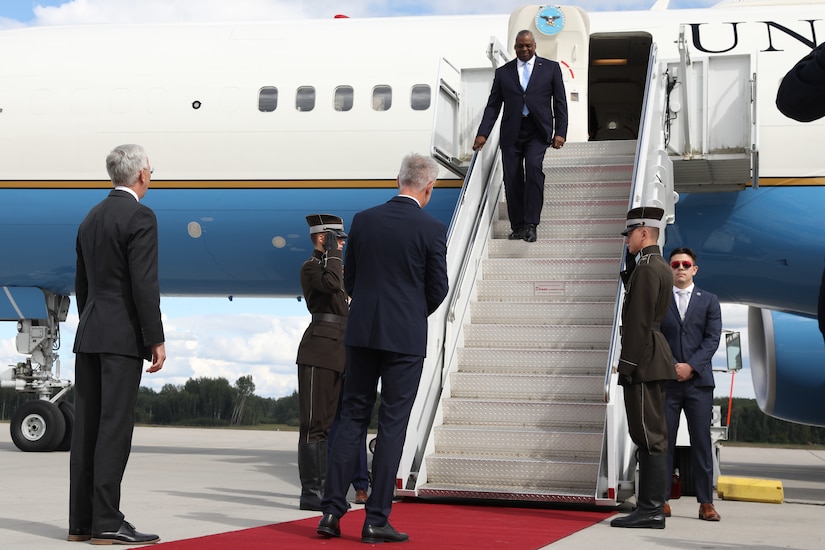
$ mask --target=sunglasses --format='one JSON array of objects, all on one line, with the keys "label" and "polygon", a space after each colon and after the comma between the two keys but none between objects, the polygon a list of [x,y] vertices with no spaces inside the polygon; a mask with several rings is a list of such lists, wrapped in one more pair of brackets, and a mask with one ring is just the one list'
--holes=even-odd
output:
[{"label": "sunglasses", "polygon": [[671,261],[670,265],[672,269],[678,269],[680,266],[685,269],[690,269],[694,264],[690,261]]}]

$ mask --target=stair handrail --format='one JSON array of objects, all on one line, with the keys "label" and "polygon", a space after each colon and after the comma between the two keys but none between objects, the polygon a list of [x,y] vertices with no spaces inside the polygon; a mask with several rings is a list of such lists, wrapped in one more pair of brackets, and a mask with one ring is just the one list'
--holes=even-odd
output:
[{"label": "stair handrail", "polygon": [[[657,58],[657,47],[654,42],[651,47],[637,143],[628,209],[643,205],[664,208],[666,221],[671,224],[675,218],[674,212],[675,198],[673,183],[672,164],[665,149],[665,122],[667,99],[667,74],[660,70]],[[614,314],[613,329],[604,381],[604,401],[608,410],[600,471],[600,488],[606,489],[608,496],[612,493],[615,500],[622,500],[622,493],[632,493],[623,481],[634,479],[635,458],[633,445],[628,435],[622,394],[618,393],[613,374],[617,367],[620,353],[621,314],[624,300],[624,286],[618,278]],[[621,269],[625,269],[628,249],[625,242],[623,246]],[[665,231],[661,231],[659,237],[660,246],[664,244]]]},{"label": "stair handrail", "polygon": [[[667,223],[673,223],[675,216],[675,197],[673,183],[672,164],[665,149],[664,120],[666,113],[667,92],[667,74],[658,72],[657,53],[657,45],[653,42],[650,52],[641,118],[635,156],[628,210],[643,205],[664,208],[664,217]],[[604,388],[604,402],[609,403],[611,399],[612,375],[618,362],[621,318],[621,311],[623,304],[623,288],[619,283],[614,311],[613,333],[609,348],[609,359],[605,375]],[[624,243],[621,270],[625,268],[627,252],[627,247]],[[661,231],[659,237],[660,247],[664,244],[665,231]]]},{"label": "stair handrail", "polygon": [[[457,350],[461,326],[479,262],[471,262],[486,241],[479,239],[485,227],[489,228],[502,185],[501,179],[492,178],[500,162],[499,147],[499,124],[497,123],[490,134],[483,150],[473,154],[453,215],[447,237],[447,265],[449,288],[447,296],[442,304],[428,319],[428,335],[427,352],[415,402],[411,414],[398,474],[403,483],[401,490],[414,490],[437,415],[444,385]],[[462,302],[465,306],[459,311]]]}]

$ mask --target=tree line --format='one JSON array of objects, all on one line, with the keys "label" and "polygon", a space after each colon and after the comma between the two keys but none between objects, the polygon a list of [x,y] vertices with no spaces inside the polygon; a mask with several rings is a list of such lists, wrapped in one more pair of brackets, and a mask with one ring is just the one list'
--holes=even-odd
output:
[{"label": "tree line", "polygon": [[[213,426],[217,427],[278,425],[298,428],[298,392],[282,398],[264,398],[254,394],[255,385],[250,375],[239,378],[233,385],[224,377],[214,378],[203,377],[190,379],[183,385],[165,384],[160,391],[145,387],[140,387],[136,410],[136,422],[145,425]],[[775,419],[762,413],[754,399],[736,398],[732,400],[728,441],[744,443],[788,445],[825,445],[825,428],[808,426]],[[9,388],[3,388],[0,392],[0,420],[9,420],[18,406],[35,396],[16,392]],[[714,403],[721,406],[723,426],[728,416],[728,398],[717,398]],[[371,425],[372,430],[377,426],[377,403]],[[66,398],[72,400],[70,391]]]},{"label": "tree line", "polygon": [[[264,398],[254,394],[255,386],[251,375],[240,377],[233,385],[224,377],[213,378],[205,377],[191,378],[182,385],[165,384],[159,391],[146,387],[139,388],[136,410],[136,423],[146,425],[211,426],[216,427],[277,425],[298,428],[298,391],[281,398]],[[29,394],[23,394],[9,388],[3,388],[0,392],[0,420],[9,420],[19,406],[24,402],[35,397]],[[373,430],[377,425],[377,403],[371,424]],[[64,398],[72,402],[72,390]]]}]

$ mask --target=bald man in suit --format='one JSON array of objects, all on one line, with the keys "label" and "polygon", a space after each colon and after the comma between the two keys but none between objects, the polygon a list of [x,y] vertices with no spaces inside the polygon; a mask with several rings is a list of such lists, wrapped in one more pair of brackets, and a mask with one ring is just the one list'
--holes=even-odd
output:
[{"label": "bald man in suit", "polygon": [[535,55],[536,44],[531,31],[522,30],[517,35],[514,47],[517,57],[496,70],[489,98],[473,146],[476,151],[483,148],[503,106],[500,139],[507,207],[512,230],[508,239],[534,242],[537,238],[536,228],[540,221],[544,192],[543,160],[548,146],[559,149],[565,144],[568,122],[566,96],[559,63]]}]

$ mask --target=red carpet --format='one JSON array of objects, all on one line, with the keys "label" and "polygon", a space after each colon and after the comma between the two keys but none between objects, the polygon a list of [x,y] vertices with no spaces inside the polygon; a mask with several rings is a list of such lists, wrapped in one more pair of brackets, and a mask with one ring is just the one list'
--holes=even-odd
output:
[{"label": "red carpet", "polygon": [[[613,514],[613,510],[585,511],[435,503],[416,501],[404,501],[393,505],[391,521],[396,528],[409,534],[411,539],[400,546],[405,550],[441,548],[461,549],[505,548],[515,550],[538,549],[598,522]],[[365,512],[361,509],[346,513],[341,522],[342,538],[325,539],[317,535],[315,531],[320,517],[288,522],[197,538],[158,544],[151,547],[166,550],[226,550],[238,548],[246,550],[294,550],[312,548],[343,550],[368,547],[359,541]]]}]

